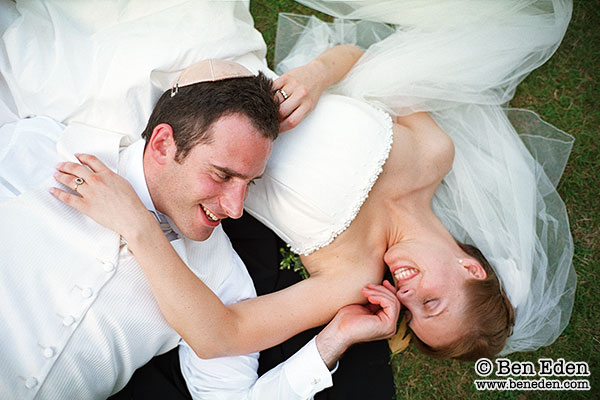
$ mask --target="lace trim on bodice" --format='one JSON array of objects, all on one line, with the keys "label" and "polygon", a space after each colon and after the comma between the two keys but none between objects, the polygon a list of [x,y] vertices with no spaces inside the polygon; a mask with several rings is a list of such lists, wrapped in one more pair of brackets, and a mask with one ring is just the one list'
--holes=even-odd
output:
[{"label": "lace trim on bodice", "polygon": [[317,250],[330,244],[339,235],[346,230],[359,213],[361,207],[368,197],[373,186],[381,173],[390,153],[393,141],[393,122],[391,116],[387,113],[369,104],[365,104],[374,110],[381,116],[386,134],[384,152],[376,163],[373,163],[373,169],[370,174],[370,178],[366,185],[358,191],[359,194],[353,204],[349,207],[350,213],[344,221],[333,228],[329,237],[317,243],[310,245],[304,245],[300,247],[291,246],[288,242],[288,245],[295,254],[308,255]]}]

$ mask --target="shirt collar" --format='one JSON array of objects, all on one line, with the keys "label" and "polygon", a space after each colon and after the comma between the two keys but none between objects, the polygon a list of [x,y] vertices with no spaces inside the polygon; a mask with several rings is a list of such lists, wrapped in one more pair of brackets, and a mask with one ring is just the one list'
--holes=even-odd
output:
[{"label": "shirt collar", "polygon": [[159,215],[153,203],[150,195],[145,177],[143,165],[143,157],[145,145],[145,140],[141,139],[129,146],[129,155],[125,167],[124,178],[128,180],[133,187],[136,193],[146,208],[156,215]]},{"label": "shirt collar", "polygon": [[[150,195],[145,177],[143,163],[143,157],[145,146],[145,140],[141,139],[127,147],[129,153],[125,165],[124,178],[128,180],[134,189],[136,193],[146,208],[152,213],[159,223],[168,223],[171,228],[180,238],[182,234],[170,217],[157,211]],[[168,237],[171,240],[175,237]]]}]

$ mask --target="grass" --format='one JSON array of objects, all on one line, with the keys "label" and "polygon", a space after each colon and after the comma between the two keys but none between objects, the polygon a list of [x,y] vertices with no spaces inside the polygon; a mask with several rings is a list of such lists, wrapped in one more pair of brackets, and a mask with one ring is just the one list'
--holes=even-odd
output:
[{"label": "grass", "polygon": [[[600,398],[600,301],[600,254],[599,250],[600,236],[599,178],[594,174],[600,172],[599,136],[600,104],[599,66],[600,62],[600,0],[575,0],[572,20],[562,44],[551,60],[531,74],[519,87],[511,105],[533,110],[548,122],[573,135],[576,139],[572,153],[558,190],[567,206],[575,245],[574,265],[578,276],[578,282],[574,310],[568,327],[555,343],[535,352],[509,355],[511,360],[538,362],[538,358],[562,358],[573,361],[587,361],[591,371],[589,379],[592,388],[591,392],[545,391],[477,392],[473,386],[473,380],[477,378],[472,363],[433,360],[422,355],[413,346],[391,360],[396,377],[397,399],[464,398],[491,399],[553,399]],[[252,0],[251,9],[257,27],[263,34],[268,46],[268,60],[272,63],[278,12],[291,12],[310,15],[315,13],[291,0]]]}]

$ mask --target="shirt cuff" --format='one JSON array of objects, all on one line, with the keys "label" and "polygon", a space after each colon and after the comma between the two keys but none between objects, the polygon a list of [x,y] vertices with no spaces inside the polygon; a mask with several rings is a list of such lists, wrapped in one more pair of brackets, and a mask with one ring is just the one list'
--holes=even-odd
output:
[{"label": "shirt cuff", "polygon": [[334,366],[332,370],[330,370],[330,373],[333,374],[336,372],[339,366],[339,359]]},{"label": "shirt cuff", "polygon": [[318,392],[333,385],[331,373],[322,359],[318,351],[316,344],[316,338],[313,339],[286,361],[283,366],[285,374],[291,388],[302,398],[309,398]]}]

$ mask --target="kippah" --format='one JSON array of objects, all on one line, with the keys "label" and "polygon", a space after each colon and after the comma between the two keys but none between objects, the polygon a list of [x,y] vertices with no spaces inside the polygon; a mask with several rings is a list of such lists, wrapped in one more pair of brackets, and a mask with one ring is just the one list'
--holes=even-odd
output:
[{"label": "kippah", "polygon": [[240,64],[235,62],[217,59],[207,59],[191,65],[183,70],[171,88],[171,97],[178,93],[178,88],[202,82],[212,82],[232,78],[246,77],[255,76],[249,70]]}]

